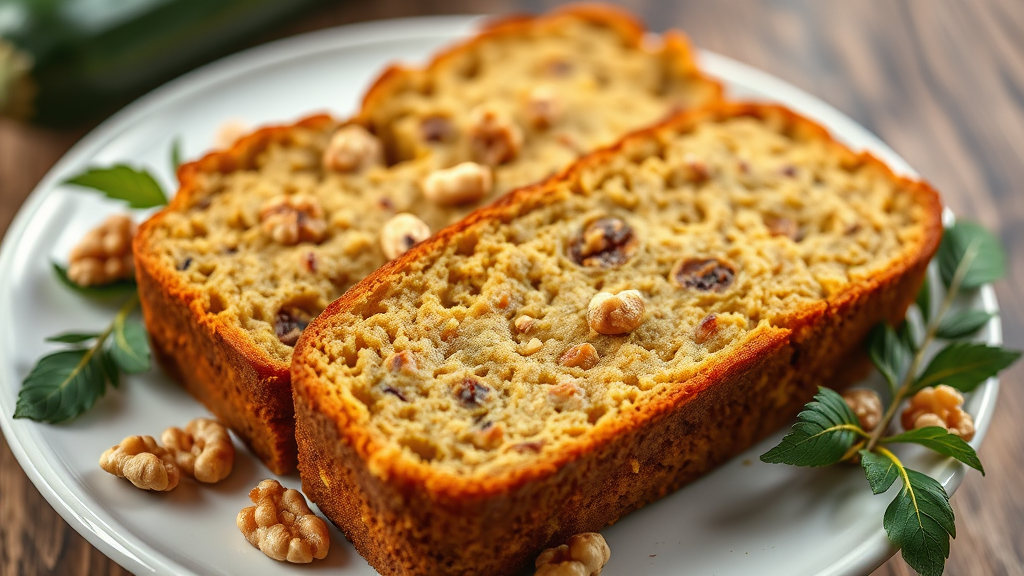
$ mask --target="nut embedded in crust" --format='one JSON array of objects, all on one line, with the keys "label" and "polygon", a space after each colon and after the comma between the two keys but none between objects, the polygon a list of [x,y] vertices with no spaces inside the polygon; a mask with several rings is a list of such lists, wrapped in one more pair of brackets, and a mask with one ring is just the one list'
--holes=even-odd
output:
[{"label": "nut embedded in crust", "polygon": [[566,350],[559,358],[559,364],[568,367],[579,367],[586,370],[596,366],[600,359],[599,355],[594,346],[589,343],[584,343],[572,347]]},{"label": "nut embedded in crust", "polygon": [[493,180],[490,168],[471,162],[464,162],[451,168],[434,171],[425,178],[421,186],[426,199],[440,205],[456,205],[478,201],[488,194],[493,189]]},{"label": "nut embedded in crust", "polygon": [[303,242],[320,243],[323,239],[327,229],[327,225],[322,208],[316,198],[303,194],[282,195],[272,198],[263,204],[260,211],[260,219],[263,230],[276,242],[283,245],[293,245]]},{"label": "nut embedded in crust", "polygon": [[642,294],[636,290],[624,290],[615,295],[607,292],[601,292],[594,296],[589,304],[587,316],[589,325],[595,332],[608,335],[616,335],[629,333],[639,327],[643,323],[645,312],[645,304]]},{"label": "nut embedded in crust", "polygon": [[335,132],[323,154],[322,161],[325,169],[341,172],[355,172],[370,166],[383,163],[383,149],[380,140],[361,126],[353,124],[342,127]]},{"label": "nut embedded in crust", "polygon": [[621,266],[635,256],[639,249],[639,240],[632,227],[620,218],[602,218],[589,223],[569,244],[569,256],[576,263],[589,268],[615,268]]},{"label": "nut embedded in crust", "polygon": [[402,255],[419,242],[423,241],[431,235],[429,226],[413,214],[407,213],[400,213],[388,220],[383,226],[381,232],[381,244],[385,257],[392,260]]},{"label": "nut embedded in crust", "polygon": [[515,159],[518,155],[523,142],[523,135],[521,129],[505,114],[489,106],[482,105],[473,109],[470,113],[470,124],[468,133],[472,157],[476,161],[489,166],[496,166]]},{"label": "nut embedded in crust", "polygon": [[524,111],[528,120],[535,128],[544,129],[551,127],[563,116],[565,106],[564,102],[559,96],[553,85],[543,84],[532,88],[526,93]]}]

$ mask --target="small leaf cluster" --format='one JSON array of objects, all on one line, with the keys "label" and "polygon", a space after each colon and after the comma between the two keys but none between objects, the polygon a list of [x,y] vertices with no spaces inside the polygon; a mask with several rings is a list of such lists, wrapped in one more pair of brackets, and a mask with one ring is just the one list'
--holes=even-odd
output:
[{"label": "small leaf cluster", "polygon": [[[53,262],[52,267],[55,276],[62,285],[84,296],[105,299],[130,296],[110,324],[102,332],[67,332],[47,338],[48,342],[66,344],[70,347],[48,354],[40,359],[23,381],[13,417],[53,423],[71,420],[91,408],[110,386],[119,387],[122,374],[133,374],[148,371],[151,365],[151,353],[145,326],[131,312],[139,305],[135,280],[124,280],[101,286],[81,286],[70,279],[64,266]],[[120,164],[107,168],[93,168],[68,179],[65,183],[99,191],[109,198],[126,202],[130,208],[149,208],[167,204],[167,196],[157,181],[148,171]],[[176,171],[181,159],[180,142],[174,141],[171,152],[172,168]]]},{"label": "small leaf cluster", "polygon": [[[954,514],[942,484],[924,474],[905,467],[888,446],[901,443],[918,444],[984,473],[984,468],[974,449],[965,440],[941,427],[926,427],[886,436],[890,423],[903,400],[926,387],[945,384],[967,394],[1017,360],[1022,353],[995,346],[960,340],[972,336],[993,317],[991,313],[979,311],[949,312],[956,295],[998,280],[1005,272],[1005,256],[998,240],[978,224],[964,222],[947,229],[936,258],[940,275],[947,292],[933,315],[932,292],[926,281],[915,301],[925,325],[924,334],[916,334],[909,320],[897,329],[881,323],[872,330],[868,340],[868,354],[888,384],[889,406],[876,430],[864,430],[840,394],[823,387],[799,415],[790,432],[777,445],[760,457],[764,462],[808,466],[827,466],[858,457],[873,494],[885,493],[900,478],[902,487],[883,515],[883,525],[891,542],[901,549],[904,560],[922,576],[940,576],[949,555],[950,538],[955,538]],[[936,338],[948,341],[926,365],[924,352]]]},{"label": "small leaf cluster", "polygon": [[120,383],[121,373],[130,374],[147,371],[151,364],[151,354],[146,332],[140,320],[130,316],[130,312],[138,305],[138,298],[133,298],[119,311],[114,320],[103,332],[67,332],[48,338],[49,342],[69,344],[70,348],[51,353],[40,359],[24,380],[17,400],[14,417],[53,423],[69,420],[89,409],[106,391],[108,384],[116,388]]}]

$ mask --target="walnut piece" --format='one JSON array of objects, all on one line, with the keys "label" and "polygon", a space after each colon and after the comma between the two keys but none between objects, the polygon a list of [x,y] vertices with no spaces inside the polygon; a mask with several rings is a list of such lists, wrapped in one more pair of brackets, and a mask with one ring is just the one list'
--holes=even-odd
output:
[{"label": "walnut piece", "polygon": [[322,161],[325,169],[341,172],[353,172],[361,170],[370,166],[383,163],[383,149],[380,140],[361,126],[353,124],[342,127],[335,132],[323,154]]},{"label": "walnut piece", "polygon": [[521,130],[507,115],[492,107],[485,105],[481,105],[473,109],[470,113],[470,125],[468,131],[469,140],[472,156],[476,161],[489,166],[496,166],[515,159],[519,152],[523,142],[523,135]]},{"label": "walnut piece", "polygon": [[99,465],[105,471],[118,477],[127,479],[138,488],[146,490],[167,491],[174,489],[180,481],[180,471],[171,453],[158,445],[151,436],[128,436],[119,444],[105,451],[99,459]]},{"label": "walnut piece", "polygon": [[322,208],[316,198],[305,194],[275,196],[264,203],[260,210],[260,220],[264,231],[275,241],[283,245],[293,245],[303,242],[319,243],[323,239],[327,229],[327,225]]},{"label": "walnut piece", "polygon": [[610,550],[604,538],[598,533],[589,532],[575,535],[569,539],[568,543],[557,547],[547,549],[539,555],[535,563],[536,569],[535,576],[599,576],[604,566],[610,558]]},{"label": "walnut piece", "polygon": [[216,483],[226,478],[232,470],[235,456],[235,449],[226,428],[214,419],[198,418],[189,422],[183,430],[176,427],[166,428],[161,437],[162,443],[174,458],[181,471],[201,482],[208,483]]},{"label": "walnut piece", "polygon": [[390,260],[402,255],[417,243],[423,241],[431,235],[429,226],[413,214],[407,213],[400,213],[391,218],[383,225],[381,233],[381,243],[384,254]]},{"label": "walnut piece", "polygon": [[937,426],[945,428],[951,433],[960,436],[963,440],[968,441],[974,437],[975,427],[972,417],[961,409],[965,399],[960,392],[947,385],[940,385],[936,387],[926,387],[915,394],[902,414],[901,422],[905,430],[910,430],[930,426]]},{"label": "walnut piece", "polygon": [[547,84],[542,84],[532,88],[527,92],[524,112],[527,119],[533,126],[539,129],[543,129],[553,126],[564,114],[565,106],[563,100],[559,97],[555,88]]},{"label": "walnut piece", "polygon": [[72,281],[81,286],[97,286],[134,277],[134,265],[131,245],[136,229],[135,224],[128,215],[111,215],[99,226],[86,234],[70,253],[67,274]]},{"label": "walnut piece", "polygon": [[501,446],[504,440],[505,430],[504,424],[488,421],[481,425],[480,427],[472,437],[471,441],[477,448],[491,450]]},{"label": "walnut piece", "polygon": [[882,403],[877,393],[872,390],[864,389],[856,389],[842,392],[843,399],[856,415],[862,429],[868,432],[873,431],[879,424],[883,415],[883,408]]},{"label": "walnut piece", "polygon": [[532,328],[535,322],[534,318],[528,315],[520,315],[514,322],[516,329],[521,333],[528,333]]},{"label": "walnut piece", "polygon": [[583,399],[586,393],[584,389],[579,385],[577,380],[572,378],[567,377],[562,379],[556,384],[551,386],[548,390],[548,398],[557,410],[577,410],[583,407]]},{"label": "walnut piece", "polygon": [[600,358],[598,353],[593,345],[589,343],[584,343],[572,347],[566,350],[559,358],[559,364],[569,367],[580,367],[584,369],[589,369],[595,366],[599,362]]},{"label": "walnut piece", "polygon": [[588,224],[569,244],[569,255],[573,261],[587,268],[614,268],[624,264],[636,254],[639,248],[639,241],[632,227],[619,218],[601,218]]},{"label": "walnut piece", "polygon": [[637,290],[625,290],[614,295],[607,292],[602,292],[595,295],[589,303],[587,316],[589,325],[593,330],[601,334],[616,335],[628,333],[639,327],[643,323],[645,312],[645,304],[642,294]]},{"label": "walnut piece", "polygon": [[544,347],[542,341],[537,338],[532,338],[520,347],[522,355],[531,355],[539,351]]},{"label": "walnut piece", "polygon": [[454,205],[478,201],[488,194],[494,185],[491,171],[488,167],[471,162],[464,162],[453,167],[434,171],[424,179],[421,186],[425,197],[430,201],[442,205]]},{"label": "walnut piece", "polygon": [[242,509],[237,516],[236,525],[250,543],[275,560],[296,563],[308,563],[314,559],[323,559],[327,554],[330,543],[326,523],[310,510],[303,495],[295,489],[285,489],[277,480],[267,479],[250,491],[249,497],[255,505]]}]

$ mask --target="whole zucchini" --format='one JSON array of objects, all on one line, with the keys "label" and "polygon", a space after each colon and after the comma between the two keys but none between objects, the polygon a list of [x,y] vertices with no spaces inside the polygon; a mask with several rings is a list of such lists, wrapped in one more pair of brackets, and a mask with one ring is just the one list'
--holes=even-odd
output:
[{"label": "whole zucchini", "polygon": [[0,114],[57,126],[77,123],[107,112],[176,75],[222,55],[237,47],[243,39],[280,21],[319,0],[0,0]]}]

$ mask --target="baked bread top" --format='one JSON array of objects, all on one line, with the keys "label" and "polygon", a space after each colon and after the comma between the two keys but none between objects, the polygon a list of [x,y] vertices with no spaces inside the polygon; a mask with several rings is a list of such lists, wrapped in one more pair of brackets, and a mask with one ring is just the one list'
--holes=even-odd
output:
[{"label": "baked bread top", "polygon": [[849,151],[814,124],[778,106],[723,104],[680,116],[590,156],[544,183],[517,191],[448,228],[369,276],[337,301],[309,326],[297,345],[292,367],[293,390],[331,419],[375,475],[457,498],[492,495],[553,471],[576,456],[674,405],[689,401],[730,367],[755,361],[778,342],[811,330],[829,307],[853,300],[931,259],[942,233],[937,193],[925,183],[898,177],[871,155]]},{"label": "baked bread top", "polygon": [[[196,321],[223,336],[262,373],[268,370],[286,374],[295,339],[309,320],[361,278],[387,261],[390,252],[382,246],[382,228],[395,216],[408,211],[426,225],[391,241],[410,245],[508,190],[555,172],[581,154],[632,130],[656,122],[674,109],[719,98],[721,86],[698,73],[684,38],[671,32],[658,42],[643,38],[642,28],[626,14],[606,7],[576,6],[538,17],[519,17],[498,21],[476,37],[441,54],[423,69],[390,68],[368,92],[362,112],[346,124],[326,116],[311,117],[292,126],[267,128],[241,139],[231,149],[211,154],[179,169],[181,188],[167,208],[141,226],[135,245],[136,261],[196,315]],[[492,184],[475,197],[462,197],[443,186],[440,198],[426,194],[425,183],[432,173],[471,161],[488,173]],[[339,152],[333,140],[341,128],[351,136]]]}]

